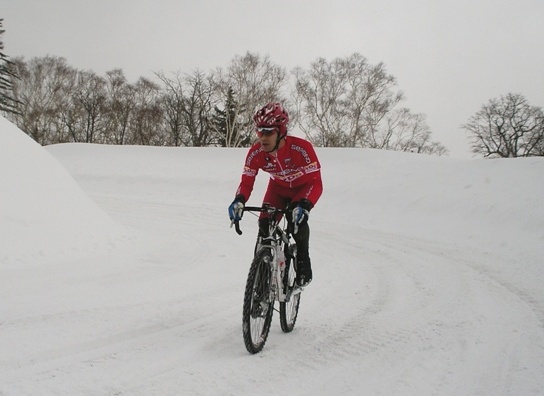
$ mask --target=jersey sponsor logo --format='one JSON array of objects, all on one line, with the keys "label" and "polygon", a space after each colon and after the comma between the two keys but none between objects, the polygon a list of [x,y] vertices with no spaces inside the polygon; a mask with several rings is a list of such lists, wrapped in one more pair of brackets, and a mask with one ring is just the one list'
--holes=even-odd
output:
[{"label": "jersey sponsor logo", "polygon": [[319,170],[319,167],[317,162],[314,162],[304,167],[304,172],[306,173],[310,173],[315,172]]},{"label": "jersey sponsor logo", "polygon": [[274,179],[277,179],[286,182],[291,182],[303,176],[305,174],[301,171],[291,171],[287,172],[283,171],[285,172],[271,173],[271,174]]},{"label": "jersey sponsor logo", "polygon": [[262,151],[263,151],[263,149],[262,147],[258,149],[256,149],[249,154],[246,160],[246,165],[249,166],[250,166],[253,159]]},{"label": "jersey sponsor logo", "polygon": [[294,144],[292,144],[290,148],[296,151],[297,151],[302,154],[304,158],[306,163],[309,164],[311,163],[311,160],[309,155],[305,149],[304,148]]},{"label": "jersey sponsor logo", "polygon": [[244,168],[243,175],[251,177],[255,177],[257,173],[256,170],[253,169],[247,166],[244,166]]},{"label": "jersey sponsor logo", "polygon": [[267,162],[262,168],[264,170],[268,172],[272,169],[276,167],[276,165],[275,164],[271,162]]}]

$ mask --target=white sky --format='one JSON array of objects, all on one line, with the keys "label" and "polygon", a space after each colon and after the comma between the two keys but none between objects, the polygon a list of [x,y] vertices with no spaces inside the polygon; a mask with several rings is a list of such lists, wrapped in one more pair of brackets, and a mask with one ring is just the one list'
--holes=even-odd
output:
[{"label": "white sky", "polygon": [[532,105],[544,107],[544,1],[540,0],[339,0],[335,1],[289,0],[262,1],[258,0],[92,0],[5,0],[0,10],[6,32],[3,37],[6,54],[11,57],[23,56],[27,59],[48,54],[65,57],[70,65],[80,69],[90,69],[100,74],[120,67],[132,83],[141,76],[151,78],[154,72],[191,72],[195,69],[207,71],[216,67],[227,67],[235,55],[243,55],[248,51],[269,56],[273,62],[288,69],[298,66],[306,68],[320,56],[330,60],[359,52],[373,64],[383,62],[389,72],[397,78],[399,87],[407,97],[405,104],[413,113],[425,113],[434,138],[449,148],[451,157],[470,158],[466,131],[460,128],[488,100],[510,92],[522,93]]}]

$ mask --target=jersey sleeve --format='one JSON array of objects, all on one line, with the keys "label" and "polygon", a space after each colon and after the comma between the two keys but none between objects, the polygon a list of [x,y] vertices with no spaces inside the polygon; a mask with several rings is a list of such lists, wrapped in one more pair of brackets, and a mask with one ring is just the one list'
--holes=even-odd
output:
[{"label": "jersey sleeve", "polygon": [[307,179],[307,186],[306,199],[314,205],[317,203],[323,191],[323,187],[321,175],[321,166],[316,153],[312,145],[308,143],[306,148],[310,161],[311,162],[304,167],[305,176]]},{"label": "jersey sleeve", "polygon": [[250,198],[259,169],[258,159],[257,156],[261,150],[254,145],[248,152],[247,156],[245,161],[240,183],[236,192],[236,195],[242,195],[246,203]]},{"label": "jersey sleeve", "polygon": [[306,195],[307,197],[306,199],[311,202],[314,207],[323,192],[323,188],[321,176],[321,172],[317,171],[313,176],[308,185],[308,190]]}]

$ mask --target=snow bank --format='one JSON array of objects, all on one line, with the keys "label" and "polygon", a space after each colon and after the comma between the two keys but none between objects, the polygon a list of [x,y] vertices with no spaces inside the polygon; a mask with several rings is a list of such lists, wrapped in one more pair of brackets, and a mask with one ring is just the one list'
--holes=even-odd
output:
[{"label": "snow bank", "polygon": [[[325,182],[324,198],[320,205],[335,204],[335,220],[356,223],[361,227],[394,232],[401,229],[421,238],[479,246],[483,245],[506,254],[521,251],[536,258],[542,252],[542,248],[535,250],[536,246],[544,246],[544,158],[488,159],[460,160],[413,154],[375,150],[326,149],[320,152]],[[327,191],[331,191],[336,197],[327,199]]]},{"label": "snow bank", "polygon": [[120,227],[84,193],[69,174],[54,157],[4,117],[0,118],[0,265],[5,266],[25,264],[30,265],[38,265],[46,259],[76,256],[85,247],[96,251],[110,244],[121,232]]}]

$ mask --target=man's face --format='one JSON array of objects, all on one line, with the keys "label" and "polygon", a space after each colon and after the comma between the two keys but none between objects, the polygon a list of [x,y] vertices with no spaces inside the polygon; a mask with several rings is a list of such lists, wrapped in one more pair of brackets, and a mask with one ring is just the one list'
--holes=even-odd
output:
[{"label": "man's face", "polygon": [[266,152],[270,152],[274,150],[277,140],[279,132],[278,128],[257,128],[257,136],[260,143],[263,148]]}]

